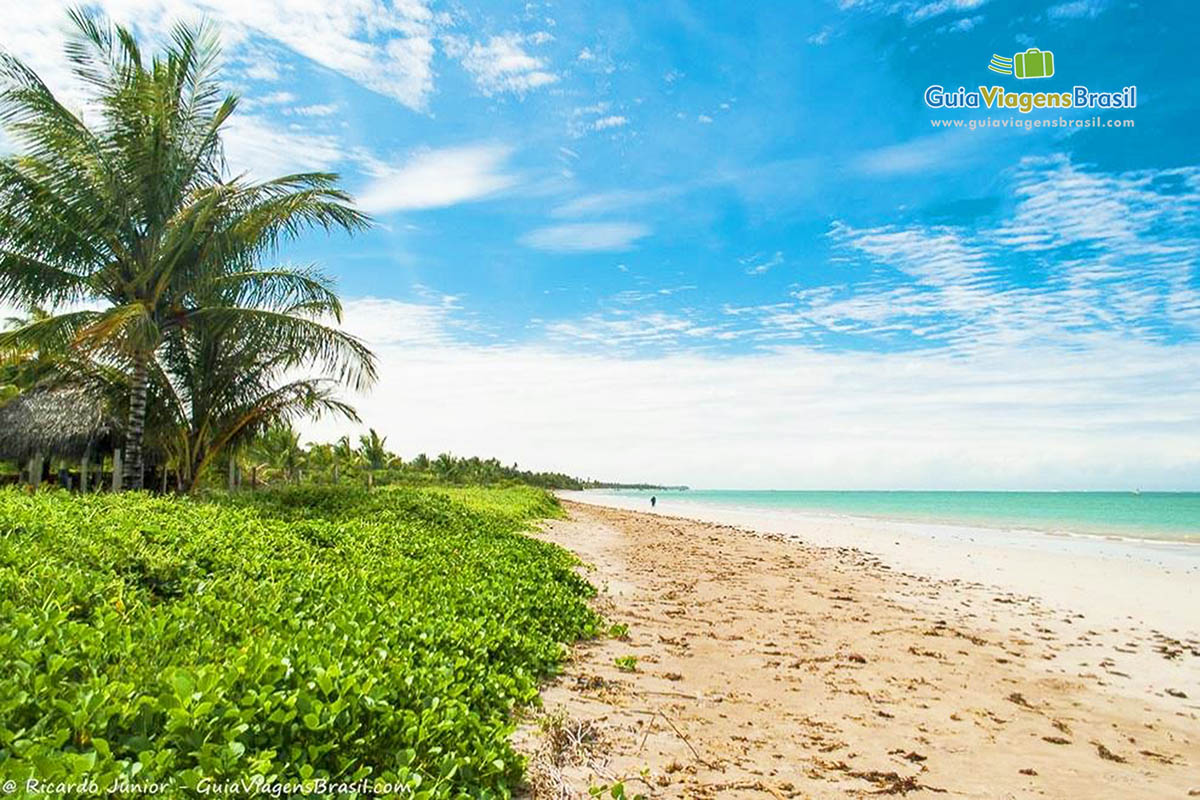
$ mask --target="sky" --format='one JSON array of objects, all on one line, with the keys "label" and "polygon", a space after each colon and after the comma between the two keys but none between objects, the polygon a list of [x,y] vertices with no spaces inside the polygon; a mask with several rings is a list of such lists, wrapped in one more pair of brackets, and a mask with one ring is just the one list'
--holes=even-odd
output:
[{"label": "sky", "polygon": [[[1200,10],[1191,2],[943,0],[823,0],[734,4],[693,0],[444,4],[422,0],[104,0],[94,5],[152,41],[178,20],[212,19],[223,34],[225,82],[242,100],[225,138],[230,173],[266,178],[293,171],[335,170],[376,225],[355,237],[310,234],[278,254],[287,264],[317,263],[338,279],[348,327],[379,354],[382,378],[368,395],[352,396],[364,426],[326,420],[305,426],[308,439],[324,439],[374,426],[402,456],[449,451],[596,478],[734,488],[1200,489],[1200,161],[1195,148],[1200,92],[1192,64]],[[1087,110],[930,109],[924,95],[933,86],[1053,92],[1137,90],[1137,108]],[[66,4],[45,1],[8,16],[0,40],[70,102],[76,92],[61,56]],[[1010,57],[1033,47],[1054,53],[1055,76],[1025,80],[987,70],[992,54]],[[1029,120],[1061,120],[1058,127],[1025,128]]]}]

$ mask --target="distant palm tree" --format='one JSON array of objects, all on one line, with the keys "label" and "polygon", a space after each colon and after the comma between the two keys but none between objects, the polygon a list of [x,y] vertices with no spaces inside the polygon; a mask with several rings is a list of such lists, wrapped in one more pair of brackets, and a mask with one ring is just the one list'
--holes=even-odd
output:
[{"label": "distant palm tree", "polygon": [[391,456],[386,449],[386,437],[381,437],[372,427],[368,434],[360,436],[360,446],[359,450],[365,462],[366,467],[371,470],[381,470],[387,466]]},{"label": "distant palm tree", "polygon": [[451,480],[457,471],[457,461],[454,456],[448,453],[443,453],[438,456],[431,466],[438,477],[444,480]]},{"label": "distant palm tree", "polygon": [[342,436],[332,447],[331,457],[333,482],[338,483],[340,479],[340,467],[352,467],[359,463],[360,457],[353,447],[349,436]]},{"label": "distant palm tree", "polygon": [[[47,371],[47,354],[41,354],[35,349],[20,344],[0,349],[0,406],[13,398],[22,391],[31,387],[43,379]],[[25,317],[11,317],[4,320],[1,330],[17,329],[49,316],[45,310],[34,307]]]},{"label": "distant palm tree", "polygon": [[[374,360],[360,342],[318,322],[321,316],[339,317],[340,307],[320,276],[286,269],[262,270],[255,265],[281,242],[312,226],[356,230],[367,224],[329,173],[298,174],[260,183],[225,178],[220,131],[238,105],[235,96],[223,95],[216,79],[218,48],[212,28],[177,26],[165,51],[147,61],[129,29],[109,26],[84,10],[70,13],[76,31],[65,49],[75,74],[87,88],[97,115],[87,121],[63,105],[31,70],[10,55],[0,55],[0,119],[22,152],[0,160],[0,301],[51,306],[86,303],[100,308],[57,313],[0,336],[0,349],[20,343],[37,348],[70,344],[120,369],[126,378],[125,486],[142,488],[148,397],[177,405],[162,414],[195,426],[185,447],[205,449],[205,456],[183,453],[195,471],[238,436],[262,428],[281,407],[291,414],[330,399],[312,385],[274,388],[271,381],[315,351],[340,379],[362,386],[374,378]],[[237,364],[223,373],[216,400],[222,421],[213,424],[201,371]],[[229,337],[248,334],[278,346],[256,357]],[[255,370],[247,388],[236,377]]]},{"label": "distant palm tree", "polygon": [[374,473],[394,465],[398,462],[398,458],[386,450],[386,437],[381,437],[372,427],[368,434],[360,436],[360,445],[359,452],[363,464],[368,472],[368,486],[374,486]]},{"label": "distant palm tree", "polygon": [[260,466],[272,471],[275,475],[291,482],[297,482],[304,459],[304,451],[300,444],[300,434],[286,424],[277,424],[270,427],[252,441],[249,447],[250,457]]}]

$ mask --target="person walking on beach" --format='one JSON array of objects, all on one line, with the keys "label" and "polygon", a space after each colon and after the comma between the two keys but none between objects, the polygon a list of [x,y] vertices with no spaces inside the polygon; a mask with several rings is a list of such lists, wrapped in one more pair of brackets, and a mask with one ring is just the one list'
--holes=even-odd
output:
[{"label": "person walking on beach", "polygon": [[656,496],[651,496],[650,501],[652,507],[653,509],[656,505]]}]

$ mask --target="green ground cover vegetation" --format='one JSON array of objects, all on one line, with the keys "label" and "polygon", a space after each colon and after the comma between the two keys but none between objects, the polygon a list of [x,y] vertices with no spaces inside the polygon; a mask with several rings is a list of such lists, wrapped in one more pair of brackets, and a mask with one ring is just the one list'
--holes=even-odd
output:
[{"label": "green ground cover vegetation", "polygon": [[194,796],[201,782],[254,779],[270,784],[320,779],[391,782],[417,797],[507,797],[521,777],[521,760],[508,743],[517,708],[535,701],[539,679],[555,671],[570,641],[597,633],[599,622],[587,604],[593,589],[575,574],[570,553],[522,534],[531,519],[560,513],[553,498],[537,488],[362,488],[307,485],[201,499],[112,493],[88,495],[0,488],[0,779],[72,782],[92,778],[103,788],[121,779],[168,784],[165,796]]}]

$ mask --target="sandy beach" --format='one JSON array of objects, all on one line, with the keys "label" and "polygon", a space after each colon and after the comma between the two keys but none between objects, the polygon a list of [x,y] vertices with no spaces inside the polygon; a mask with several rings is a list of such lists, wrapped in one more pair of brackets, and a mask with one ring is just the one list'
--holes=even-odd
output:
[{"label": "sandy beach", "polygon": [[622,782],[629,797],[831,797],[918,794],[979,798],[1176,798],[1200,795],[1200,639],[1147,621],[1157,606],[1113,624],[1108,606],[1064,603],[1006,588],[1003,581],[978,581],[915,569],[902,558],[830,543],[815,529],[810,536],[746,530],[725,524],[564,501],[571,518],[547,523],[540,535],[578,554],[599,594],[596,602],[618,635],[577,646],[563,674],[543,691],[544,709],[518,731],[518,745],[530,755],[530,785],[535,797],[587,797],[588,788]]}]

